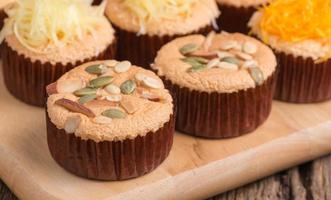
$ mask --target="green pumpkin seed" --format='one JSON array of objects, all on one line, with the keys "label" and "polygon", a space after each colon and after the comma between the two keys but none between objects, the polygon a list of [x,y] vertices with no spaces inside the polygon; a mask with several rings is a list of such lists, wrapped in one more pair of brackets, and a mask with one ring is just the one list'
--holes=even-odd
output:
[{"label": "green pumpkin seed", "polygon": [[185,57],[187,58],[183,58],[182,61],[189,63],[194,63],[205,64],[209,62],[209,60],[201,57]]},{"label": "green pumpkin seed", "polygon": [[207,66],[203,65],[199,64],[201,65],[196,65],[191,67],[191,68],[188,69],[188,72],[196,72],[201,71],[207,68],[205,67]]},{"label": "green pumpkin seed", "polygon": [[180,53],[184,55],[191,53],[197,50],[199,47],[198,45],[191,43],[189,44],[187,44],[183,46],[183,47],[179,49]]},{"label": "green pumpkin seed", "polygon": [[257,85],[262,85],[264,80],[264,77],[262,71],[261,72],[260,68],[256,67],[251,67],[253,68],[248,68],[248,70],[252,78],[256,84]]},{"label": "green pumpkin seed", "polygon": [[222,59],[221,60],[221,61],[233,64],[238,65],[240,64],[240,62],[237,58],[233,57],[226,57]]},{"label": "green pumpkin seed", "polygon": [[104,76],[102,77],[101,77],[94,79],[89,82],[89,87],[94,88],[99,88],[107,85],[110,84],[113,78],[112,76]]},{"label": "green pumpkin seed", "polygon": [[106,66],[102,64],[98,64],[96,65],[92,65],[86,68],[85,71],[91,74],[94,74],[99,75],[105,73],[107,69],[107,66]]},{"label": "green pumpkin seed", "polygon": [[89,94],[91,95],[86,95],[79,98],[78,102],[81,104],[84,104],[95,99],[96,99],[97,95],[95,94]]},{"label": "green pumpkin seed", "polygon": [[76,90],[74,93],[75,95],[80,97],[83,96],[88,95],[92,95],[97,93],[97,89],[93,88],[84,88],[82,89]]},{"label": "green pumpkin seed", "polygon": [[130,94],[135,91],[136,87],[136,83],[132,80],[129,80],[125,81],[125,82],[121,84],[120,88],[122,93],[125,94]]},{"label": "green pumpkin seed", "polygon": [[102,114],[103,116],[114,119],[122,119],[126,117],[126,114],[122,111],[118,109],[109,109],[105,111]]}]

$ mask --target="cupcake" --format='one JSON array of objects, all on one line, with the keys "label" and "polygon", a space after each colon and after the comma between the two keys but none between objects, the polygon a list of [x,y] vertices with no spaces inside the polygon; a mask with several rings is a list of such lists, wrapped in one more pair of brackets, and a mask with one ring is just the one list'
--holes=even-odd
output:
[{"label": "cupcake", "polygon": [[[115,56],[115,42],[114,31],[110,24],[104,15],[105,4],[95,7],[90,6],[90,2],[60,0],[54,1],[24,0],[20,0],[6,10],[8,17],[0,35],[0,42],[2,42],[2,53],[3,71],[5,84],[10,93],[19,99],[31,105],[42,106],[45,104],[45,86],[53,82],[63,74],[75,66],[86,61],[94,60],[104,58],[111,58]],[[34,6],[37,2],[39,6]]]},{"label": "cupcake", "polygon": [[167,87],[171,92],[177,98],[175,104],[177,108],[176,123],[176,129],[187,134],[208,138],[227,138],[239,136],[249,132],[253,131],[265,121],[270,113],[275,80],[276,59],[272,51],[265,45],[255,39],[239,33],[232,34],[224,33],[219,34],[211,33],[206,37],[202,35],[192,35],[176,39],[162,47],[158,53],[153,67],[164,80]]},{"label": "cupcake", "polygon": [[129,60],[135,64],[148,68],[153,61],[160,47],[171,40],[177,37],[193,33],[207,33],[213,28],[212,24],[216,25],[216,19],[220,13],[214,0],[166,0],[162,1],[128,0],[112,0],[107,3],[106,14],[110,20],[114,25],[118,35],[119,44],[121,44],[118,48],[118,58]]},{"label": "cupcake", "polygon": [[249,24],[252,29],[252,33],[266,43],[274,50],[278,60],[279,70],[275,94],[275,99],[296,103],[311,103],[324,101],[331,98],[331,6],[330,1],[318,0],[276,0],[263,9],[256,12],[251,19]]},{"label": "cupcake", "polygon": [[114,60],[90,62],[77,67],[66,73],[57,81],[47,87],[49,96],[47,102],[47,137],[49,149],[54,160],[65,169],[79,176],[91,179],[106,180],[123,180],[141,176],[151,171],[161,164],[168,155],[173,142],[174,126],[174,119],[172,99],[169,91],[165,89],[161,79],[152,72],[139,67],[133,66],[128,61],[118,62]]},{"label": "cupcake", "polygon": [[249,28],[247,24],[252,15],[257,9],[259,7],[265,4],[271,0],[216,0],[219,8],[221,12],[221,17],[218,18],[217,22],[220,29],[229,32],[233,32],[231,33],[237,32],[246,34],[249,33]]}]

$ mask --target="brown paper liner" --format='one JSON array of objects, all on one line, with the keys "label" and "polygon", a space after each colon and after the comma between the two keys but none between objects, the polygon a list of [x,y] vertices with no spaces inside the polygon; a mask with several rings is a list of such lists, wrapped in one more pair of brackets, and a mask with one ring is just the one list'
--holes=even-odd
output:
[{"label": "brown paper liner", "polygon": [[[185,36],[185,35],[162,36],[162,37],[158,36],[154,36],[142,35],[138,36],[136,32],[129,32],[119,28],[115,27],[117,33],[119,45],[117,55],[119,60],[129,60],[134,64],[145,68],[150,70],[150,65],[154,60],[159,49],[164,45],[170,41],[178,37]],[[197,31],[190,33],[192,34],[196,33],[201,34],[206,34],[213,30],[212,26],[209,25]]]},{"label": "brown paper liner", "polygon": [[2,48],[1,56],[2,60],[3,68],[4,81],[7,88],[10,93],[17,98],[28,104],[42,107],[45,103],[46,92],[45,87],[49,84],[55,82],[62,75],[66,72],[79,65],[89,61],[107,59],[114,58],[116,51],[116,42],[113,42],[105,51],[101,53],[97,56],[92,58],[88,58],[83,61],[78,61],[74,64],[71,63],[64,65],[61,63],[52,64],[48,62],[46,63],[42,63],[39,61],[32,62],[31,59],[19,54],[15,51],[10,48],[4,41],[1,46]]},{"label": "brown paper liner", "polygon": [[[7,16],[3,9],[0,9],[0,31],[1,31],[4,25],[4,20]],[[1,51],[2,47],[0,44],[0,54],[1,56]],[[0,55],[0,59],[1,61],[1,57]]]},{"label": "brown paper liner", "polygon": [[100,5],[103,0],[93,0],[92,5]]},{"label": "brown paper liner", "polygon": [[256,7],[250,6],[252,7],[238,7],[227,5],[222,5],[218,4],[218,6],[221,12],[221,14],[217,20],[218,25],[220,29],[231,33],[240,32],[238,33],[248,34],[250,30],[247,24],[249,21],[251,17],[256,10]]},{"label": "brown paper liner", "polygon": [[145,137],[139,136],[134,139],[128,139],[121,141],[104,141],[98,143],[92,140],[83,140],[73,134],[68,134],[62,129],[57,129],[55,125],[52,124],[47,114],[46,113],[47,129],[47,137],[49,149],[52,156],[57,163],[65,169],[72,173],[85,178],[100,180],[123,180],[141,176],[152,171],[157,167],[165,160],[169,153],[173,143],[174,125],[174,118],[172,115],[168,123],[163,124],[165,125],[155,132],[149,132]]},{"label": "brown paper liner", "polygon": [[275,99],[284,101],[288,102],[299,103],[308,103],[321,102],[326,100],[331,99],[331,59],[321,63],[315,63],[312,58],[294,57],[295,56],[282,53],[276,52],[276,56],[278,60],[278,71],[279,71],[275,94]]},{"label": "brown paper liner", "polygon": [[267,119],[270,113],[272,105],[272,101],[275,85],[275,72],[262,85],[246,90],[242,90],[232,93],[219,93],[215,92],[211,93],[195,91],[173,84],[169,80],[165,80],[166,86],[176,98],[177,111],[176,118],[176,129],[182,132],[190,135],[213,139],[237,137],[253,131]]}]

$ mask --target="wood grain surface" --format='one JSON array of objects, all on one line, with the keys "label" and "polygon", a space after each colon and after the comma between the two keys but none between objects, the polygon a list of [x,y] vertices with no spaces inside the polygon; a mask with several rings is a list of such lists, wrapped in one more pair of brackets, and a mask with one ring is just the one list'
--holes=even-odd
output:
[{"label": "wood grain surface", "polygon": [[[269,177],[234,190],[209,198],[209,200],[248,200],[252,199],[261,200],[267,199],[278,200],[308,200],[312,199],[321,200],[331,200],[331,155],[326,157],[318,159],[314,161],[288,170]],[[11,192],[3,182],[0,182],[0,200],[17,200],[16,196]]]}]

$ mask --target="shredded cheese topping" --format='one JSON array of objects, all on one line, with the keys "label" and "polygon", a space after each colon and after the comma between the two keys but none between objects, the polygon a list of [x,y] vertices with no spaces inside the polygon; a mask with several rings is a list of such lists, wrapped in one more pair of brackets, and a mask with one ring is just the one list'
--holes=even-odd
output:
[{"label": "shredded cheese topping", "polygon": [[17,2],[5,10],[8,16],[8,17],[5,21],[5,25],[0,34],[0,44],[7,35],[14,34],[22,45],[32,51],[38,53],[50,53],[54,48],[66,45],[78,40],[82,40],[84,35],[89,34],[93,35],[98,27],[107,21],[104,15],[105,6],[105,2],[98,6],[91,6],[91,0],[18,0]]},{"label": "shredded cheese topping", "polygon": [[175,19],[179,17],[188,17],[191,13],[192,7],[197,0],[124,0],[124,5],[132,11],[139,19],[140,24],[141,28],[140,33],[143,34],[146,32],[145,25],[148,21],[153,20],[167,19],[171,20]]},{"label": "shredded cheese topping", "polygon": [[[268,35],[273,35],[279,37],[281,40],[294,43],[309,40],[316,40],[326,44],[331,44],[331,0],[275,0],[270,5],[263,7],[263,14],[260,23],[260,28],[262,31],[262,39],[268,44]],[[331,57],[331,47],[330,51],[326,57],[321,59],[322,61]]]}]

